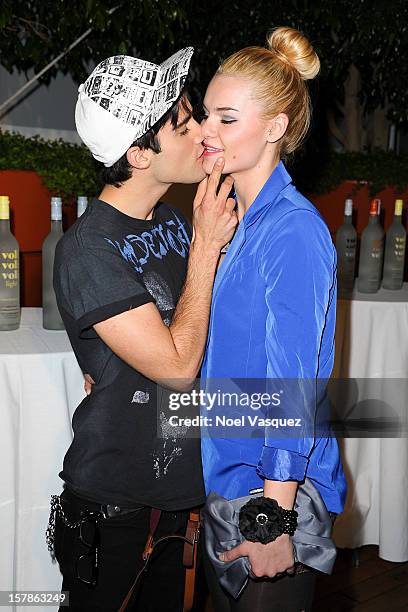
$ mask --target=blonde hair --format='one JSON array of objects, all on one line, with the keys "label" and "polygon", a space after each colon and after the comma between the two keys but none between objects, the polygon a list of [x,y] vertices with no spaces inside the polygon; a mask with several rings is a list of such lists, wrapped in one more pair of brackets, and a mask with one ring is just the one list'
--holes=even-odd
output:
[{"label": "blonde hair", "polygon": [[253,82],[254,98],[262,104],[264,117],[267,121],[280,113],[285,113],[289,119],[288,128],[280,143],[279,155],[283,157],[293,152],[299,147],[306,135],[311,121],[311,105],[309,93],[305,81],[313,78],[318,74],[320,67],[320,61],[311,44],[300,32],[295,29],[287,27],[279,27],[271,32],[267,38],[267,48],[257,47],[251,47],[245,48],[233,54],[222,63],[217,72],[218,74],[231,75],[245,78]]}]

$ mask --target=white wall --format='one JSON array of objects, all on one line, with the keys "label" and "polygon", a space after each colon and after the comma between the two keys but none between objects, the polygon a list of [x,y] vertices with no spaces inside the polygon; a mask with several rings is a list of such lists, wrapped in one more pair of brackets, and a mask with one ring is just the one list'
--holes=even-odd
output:
[{"label": "white wall", "polygon": [[[28,90],[10,107],[0,117],[0,128],[13,130],[28,136],[38,134],[45,138],[53,139],[60,138],[70,142],[81,142],[75,130],[74,112],[77,95],[77,85],[69,75],[65,76],[60,73],[47,86],[43,84],[35,84]],[[28,78],[23,74],[19,74],[15,71],[11,74],[0,65],[0,105],[4,102],[24,84],[34,74],[30,71]]]}]

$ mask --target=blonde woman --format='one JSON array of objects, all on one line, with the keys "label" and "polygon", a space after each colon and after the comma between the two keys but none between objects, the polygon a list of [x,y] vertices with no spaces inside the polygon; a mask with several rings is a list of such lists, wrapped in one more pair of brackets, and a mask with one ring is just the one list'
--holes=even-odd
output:
[{"label": "blonde woman", "polygon": [[[301,388],[304,382],[329,379],[333,365],[336,295],[336,254],[325,222],[312,204],[293,185],[283,161],[300,146],[310,126],[311,108],[306,81],[315,78],[320,68],[319,58],[307,39],[295,29],[281,27],[269,34],[267,48],[252,47],[239,50],[222,63],[209,85],[205,96],[202,129],[205,171],[209,174],[220,155],[225,159],[224,172],[234,179],[239,226],[217,274],[214,288],[207,348],[202,371],[202,380],[229,379],[292,380]],[[314,571],[295,560],[292,541],[297,519],[293,511],[299,486],[306,480],[331,516],[343,511],[346,485],[336,440],[332,436],[319,437],[309,431],[303,436],[277,436],[273,427],[265,427],[264,437],[219,437],[212,431],[203,431],[202,456],[206,490],[230,500],[246,496],[259,489],[263,491],[257,516],[247,517],[248,533],[254,536],[220,555],[221,563],[230,563],[245,556],[250,562],[251,578],[236,600],[220,587],[211,566],[208,572],[215,611],[289,611],[311,610],[314,585]],[[315,418],[316,403],[303,397],[299,405],[281,404],[287,416],[303,416],[310,422]],[[277,520],[281,527],[265,541],[256,537],[256,523],[260,516],[268,536],[268,525]],[[270,514],[271,498],[276,502]]]}]

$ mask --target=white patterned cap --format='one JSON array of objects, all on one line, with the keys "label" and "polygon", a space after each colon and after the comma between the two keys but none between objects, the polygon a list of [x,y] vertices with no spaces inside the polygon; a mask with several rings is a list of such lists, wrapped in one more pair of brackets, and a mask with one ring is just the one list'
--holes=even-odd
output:
[{"label": "white patterned cap", "polygon": [[75,113],[75,120],[78,133],[84,143],[90,150],[93,156],[107,167],[112,166],[127,150],[136,139],[144,135],[171,107],[180,95],[188,73],[190,63],[194,50],[191,46],[179,51],[159,65],[129,56],[119,55],[110,57],[98,64],[85,82],[79,86],[79,93]]}]

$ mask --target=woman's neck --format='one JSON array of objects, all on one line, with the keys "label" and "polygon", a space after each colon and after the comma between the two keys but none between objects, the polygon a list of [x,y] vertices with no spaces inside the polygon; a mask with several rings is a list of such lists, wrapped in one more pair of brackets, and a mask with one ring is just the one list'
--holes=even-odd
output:
[{"label": "woman's neck", "polygon": [[234,187],[236,195],[238,208],[238,220],[241,221],[243,217],[254,201],[264,185],[278,164],[280,159],[275,159],[274,161],[268,164],[260,164],[252,168],[241,173],[231,174],[234,179]]}]

